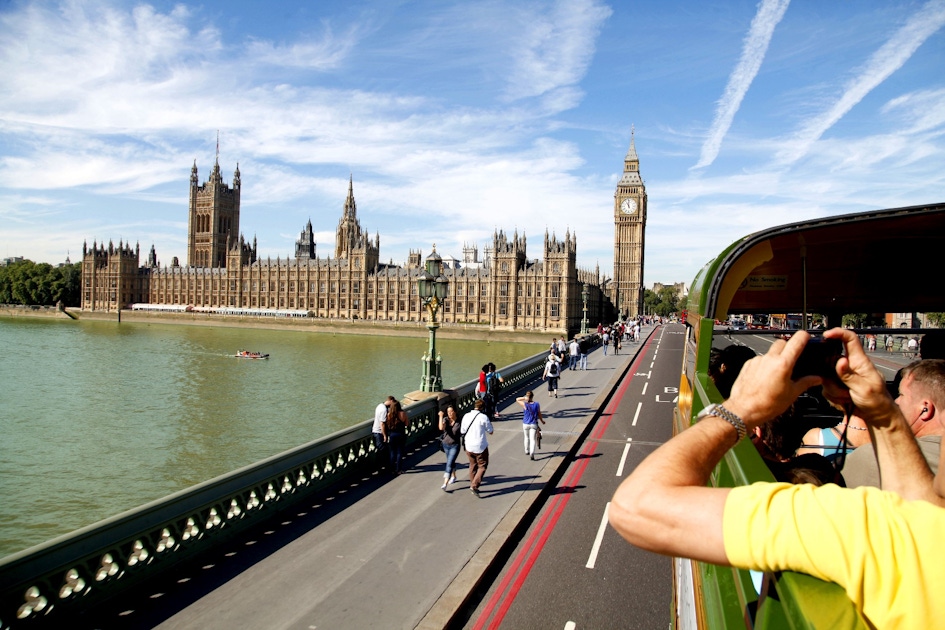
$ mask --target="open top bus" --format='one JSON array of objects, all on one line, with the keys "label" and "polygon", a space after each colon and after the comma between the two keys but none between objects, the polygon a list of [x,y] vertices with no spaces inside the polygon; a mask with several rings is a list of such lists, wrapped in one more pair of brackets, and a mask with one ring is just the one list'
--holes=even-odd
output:
[{"label": "open top bus", "polygon": [[[727,345],[732,332],[714,322],[757,313],[799,313],[798,328],[811,330],[810,313],[824,315],[824,329],[840,326],[843,315],[862,313],[945,313],[945,293],[941,287],[941,249],[945,240],[945,203],[823,218],[764,230],[733,243],[699,272],[690,291],[687,318],[689,342],[683,361],[678,408],[675,413],[675,432],[681,431],[695,421],[696,414],[707,405],[723,401],[707,371],[712,344]],[[677,558],[674,562],[676,579],[674,628],[863,628],[868,627],[840,587],[803,574],[787,572],[764,575],[758,587],[750,572]],[[719,488],[775,480],[750,440],[743,440],[727,454],[712,475],[711,483]],[[782,331],[746,330],[742,335],[766,335],[769,340]],[[896,334],[924,334],[926,328],[896,329]],[[861,334],[889,331],[860,329]]]}]

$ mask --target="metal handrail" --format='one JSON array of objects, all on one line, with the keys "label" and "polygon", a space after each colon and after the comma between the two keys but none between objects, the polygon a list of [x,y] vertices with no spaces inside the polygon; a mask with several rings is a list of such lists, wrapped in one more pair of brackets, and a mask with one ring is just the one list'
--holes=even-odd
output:
[{"label": "metal handrail", "polygon": [[[375,467],[376,450],[371,432],[373,421],[368,420],[59,537],[0,560],[0,628],[30,627],[37,619],[63,619],[63,615],[84,610],[143,581],[154,579],[164,571],[226,540],[310,496]],[[438,429],[438,411],[452,403],[460,414],[473,407],[478,380],[473,380],[404,408],[411,420],[407,435],[407,444],[428,442]],[[506,388],[523,382],[540,373],[547,353],[540,353],[501,369]]]}]

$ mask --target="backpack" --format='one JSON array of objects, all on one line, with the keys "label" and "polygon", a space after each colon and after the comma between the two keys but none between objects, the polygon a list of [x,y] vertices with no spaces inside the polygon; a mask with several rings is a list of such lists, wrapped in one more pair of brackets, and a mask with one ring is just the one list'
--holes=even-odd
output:
[{"label": "backpack", "polygon": [[498,393],[499,386],[499,382],[495,372],[491,372],[486,375],[486,392],[494,396]]},{"label": "backpack", "polygon": [[558,365],[557,361],[551,361],[548,368],[548,377],[558,377]]}]

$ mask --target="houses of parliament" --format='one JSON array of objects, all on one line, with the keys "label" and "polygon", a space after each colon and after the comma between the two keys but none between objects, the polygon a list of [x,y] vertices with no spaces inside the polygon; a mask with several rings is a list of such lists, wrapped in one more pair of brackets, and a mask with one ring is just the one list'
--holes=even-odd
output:
[{"label": "houses of parliament", "polygon": [[[311,220],[302,228],[293,257],[260,258],[255,241],[248,243],[240,233],[241,174],[237,166],[231,184],[224,182],[217,157],[208,180],[200,184],[195,161],[190,178],[186,266],[174,258],[169,266],[160,266],[153,244],[142,265],[139,246],[118,242],[83,244],[82,281],[82,310],[113,311],[135,307],[153,310],[191,310],[250,316],[286,316],[408,322],[425,321],[426,313],[418,293],[418,280],[425,262],[420,251],[411,251],[402,266],[380,262],[380,235],[370,236],[360,225],[351,177],[336,230],[334,246],[327,257],[318,257]],[[432,252],[427,258],[439,259],[450,289],[437,317],[443,325],[477,324],[496,330],[548,332],[568,336],[580,330],[586,312],[589,327],[621,317],[633,317],[642,312],[643,242],[647,202],[633,136],[614,197],[615,249],[613,278],[602,277],[599,269],[583,270],[576,265],[577,237],[567,229],[562,239],[546,231],[539,245],[540,258],[528,259],[525,235],[496,230],[481,256],[477,245],[463,245],[462,261]]]}]

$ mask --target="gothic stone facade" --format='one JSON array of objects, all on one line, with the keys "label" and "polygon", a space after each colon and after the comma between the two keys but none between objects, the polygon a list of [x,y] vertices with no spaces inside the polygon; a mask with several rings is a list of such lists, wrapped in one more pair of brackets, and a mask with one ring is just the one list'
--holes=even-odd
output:
[{"label": "gothic stone facade", "polygon": [[647,213],[647,196],[645,186],[639,172],[639,159],[636,150],[632,131],[630,146],[624,161],[624,172],[616,187],[614,198],[615,243],[614,248],[614,273],[610,296],[620,315],[625,318],[633,318],[642,313],[644,289],[643,282],[645,229]]},{"label": "gothic stone facade", "polygon": [[[360,226],[351,181],[336,232],[333,256],[318,258],[311,220],[303,229],[296,243],[294,258],[259,259],[255,241],[250,245],[239,235],[240,172],[237,166],[232,188],[223,181],[217,161],[208,182],[198,186],[196,163],[191,172],[188,232],[188,265],[159,266],[153,245],[144,266],[139,263],[139,248],[122,243],[83,245],[82,309],[115,311],[135,303],[238,309],[282,309],[305,312],[310,317],[422,322],[426,315],[418,294],[417,282],[423,262],[420,252],[411,252],[405,265],[382,264],[379,259],[380,237],[367,235]],[[496,330],[532,330],[564,335],[579,331],[584,311],[582,288],[588,285],[588,319],[592,328],[606,316],[609,303],[601,287],[599,271],[580,270],[576,264],[576,235],[566,232],[563,240],[545,232],[540,259],[527,259],[525,237],[496,230],[484,261],[479,261],[477,247],[465,246],[463,262],[447,260],[443,272],[449,283],[449,294],[438,316],[443,324],[480,324]]]}]

